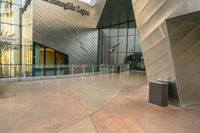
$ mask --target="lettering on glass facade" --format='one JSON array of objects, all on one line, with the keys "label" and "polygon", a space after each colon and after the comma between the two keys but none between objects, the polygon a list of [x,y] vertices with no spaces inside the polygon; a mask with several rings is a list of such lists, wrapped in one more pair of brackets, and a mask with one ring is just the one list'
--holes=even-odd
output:
[{"label": "lettering on glass facade", "polygon": [[5,43],[3,42],[10,43],[15,43],[15,44],[19,43],[19,39],[15,36],[1,36],[0,34],[0,42],[1,42]]},{"label": "lettering on glass facade", "polygon": [[80,6],[76,6],[72,3],[68,2],[64,2],[57,0],[42,0],[50,3],[64,8],[64,10],[69,10],[79,13],[84,16],[85,15],[89,16],[90,12],[89,14],[89,11],[86,10],[81,8]]}]

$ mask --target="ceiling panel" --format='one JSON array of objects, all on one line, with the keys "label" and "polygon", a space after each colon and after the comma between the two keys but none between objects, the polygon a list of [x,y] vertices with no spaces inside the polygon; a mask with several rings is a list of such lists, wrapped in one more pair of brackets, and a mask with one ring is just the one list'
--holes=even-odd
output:
[{"label": "ceiling panel", "polygon": [[98,28],[107,27],[111,25],[114,25],[119,23],[123,23],[131,21],[134,21],[134,15],[133,11],[132,4],[131,0],[107,0],[101,16],[98,24]]}]

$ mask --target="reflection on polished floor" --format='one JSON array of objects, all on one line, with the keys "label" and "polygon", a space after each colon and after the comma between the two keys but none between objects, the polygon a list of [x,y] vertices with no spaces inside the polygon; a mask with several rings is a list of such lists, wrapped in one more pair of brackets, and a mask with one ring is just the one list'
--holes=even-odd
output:
[{"label": "reflection on polished floor", "polygon": [[2,96],[0,99],[0,133],[98,133],[176,133],[198,133],[200,130],[200,106],[196,106],[184,108],[181,109],[173,106],[162,108],[148,103],[148,84],[144,73],[128,73],[119,74],[109,74],[84,77],[79,77],[58,79],[35,81],[12,83],[0,83],[0,93]]}]

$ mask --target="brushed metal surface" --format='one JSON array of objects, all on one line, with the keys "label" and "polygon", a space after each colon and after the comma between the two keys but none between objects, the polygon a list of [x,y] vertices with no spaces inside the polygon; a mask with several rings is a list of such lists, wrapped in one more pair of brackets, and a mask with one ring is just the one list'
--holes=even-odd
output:
[{"label": "brushed metal surface", "polygon": [[[199,73],[200,69],[199,64],[200,66],[199,55],[200,55],[199,48],[200,44],[199,42],[200,38],[199,33],[199,15],[194,14],[194,12],[200,11],[200,0],[136,0],[132,0],[133,7],[135,15],[137,25],[139,32],[142,52],[143,52],[145,64],[149,81],[162,80],[167,80],[172,83],[170,88],[173,94],[179,93],[177,98],[175,94],[170,96],[170,101],[174,103],[174,97],[176,101],[178,101],[181,106],[195,104],[200,104],[200,77]],[[188,14],[186,17],[181,18],[178,16]],[[173,18],[173,21],[165,21],[171,19],[169,18]]]},{"label": "brushed metal surface", "polygon": [[[174,64],[177,81],[177,86],[178,86],[181,103],[181,104],[186,105],[195,104],[199,104],[200,98],[200,73],[199,75],[200,69],[200,38],[199,34],[200,32],[200,23],[195,20],[199,19],[200,21],[200,12],[196,12],[198,13],[193,13],[179,17],[173,18],[168,20],[167,22],[169,34],[171,50]],[[192,19],[189,18],[192,16]]]},{"label": "brushed metal surface", "polygon": [[97,64],[97,51],[98,35],[98,31],[96,28],[98,21],[104,5],[105,4],[105,0],[100,1],[98,0],[95,6],[91,6],[87,4],[74,0],[69,0],[66,2],[71,2],[75,5],[79,5],[80,7],[85,9],[90,12],[90,16],[83,16],[79,13],[72,11],[68,10],[64,10],[62,7],[51,4],[42,0],[34,0],[33,3],[33,40],[46,46],[53,48],[69,55],[69,64]]}]

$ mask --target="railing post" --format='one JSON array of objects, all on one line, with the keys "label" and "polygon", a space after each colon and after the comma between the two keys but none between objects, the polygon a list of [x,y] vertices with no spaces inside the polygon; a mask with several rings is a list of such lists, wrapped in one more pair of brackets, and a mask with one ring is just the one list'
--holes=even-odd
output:
[{"label": "railing post", "polygon": [[107,73],[108,75],[109,68],[108,64],[107,67]]},{"label": "railing post", "polygon": [[43,66],[40,66],[41,72],[41,77],[45,76],[44,75]]},{"label": "railing post", "polygon": [[92,72],[94,76],[94,65],[92,65]]},{"label": "railing post", "polygon": [[85,66],[83,66],[83,67],[82,71],[83,69],[82,75],[86,74],[85,73]]},{"label": "railing post", "polygon": [[57,70],[57,75],[59,78],[60,72],[60,67],[58,65]]},{"label": "railing post", "polygon": [[26,68],[24,64],[24,79],[26,76]]},{"label": "railing post", "polygon": [[74,71],[73,73],[74,69],[72,65],[72,67],[71,70],[72,68],[71,74],[73,77]]}]

